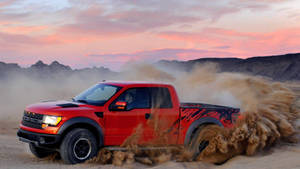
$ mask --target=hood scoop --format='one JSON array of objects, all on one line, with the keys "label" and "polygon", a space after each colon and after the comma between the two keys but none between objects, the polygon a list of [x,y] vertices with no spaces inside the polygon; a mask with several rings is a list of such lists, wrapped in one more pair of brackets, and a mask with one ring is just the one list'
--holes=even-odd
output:
[{"label": "hood scoop", "polygon": [[57,106],[59,106],[63,108],[70,108],[75,107],[79,107],[79,105],[71,103],[67,103],[63,104],[57,104]]}]

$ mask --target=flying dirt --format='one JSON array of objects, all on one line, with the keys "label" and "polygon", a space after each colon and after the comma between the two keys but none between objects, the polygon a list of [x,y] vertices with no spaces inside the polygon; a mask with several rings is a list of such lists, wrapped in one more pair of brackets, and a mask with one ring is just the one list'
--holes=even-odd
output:
[{"label": "flying dirt", "polygon": [[[257,152],[272,147],[277,141],[293,142],[297,142],[295,122],[299,117],[299,104],[297,102],[295,93],[289,89],[283,84],[259,77],[234,73],[217,73],[217,65],[200,65],[191,72],[187,73],[181,72],[174,74],[156,68],[150,65],[135,65],[125,72],[125,76],[130,80],[138,80],[164,81],[174,84],[179,91],[182,100],[186,101],[205,102],[240,107],[242,113],[241,117],[233,128],[227,129],[212,125],[200,132],[196,140],[206,139],[209,143],[202,153],[195,160],[215,163],[222,163],[231,158],[237,155],[253,155]],[[131,151],[125,152],[120,151],[110,152],[106,150],[100,151],[98,158],[92,161],[101,161],[101,163],[112,163],[116,165],[122,165],[122,163],[128,163],[127,160],[132,161],[134,155],[138,161],[149,165],[161,163],[169,160],[182,161],[191,161],[191,153],[183,147],[178,147],[171,150],[157,150],[139,151],[134,148]],[[136,138],[143,131],[139,126],[134,134],[128,140]]]}]

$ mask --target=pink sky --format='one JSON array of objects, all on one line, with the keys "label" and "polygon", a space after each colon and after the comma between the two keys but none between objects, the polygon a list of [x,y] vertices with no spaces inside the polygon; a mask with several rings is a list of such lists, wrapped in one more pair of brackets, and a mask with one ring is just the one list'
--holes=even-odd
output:
[{"label": "pink sky", "polygon": [[175,60],[187,60],[205,57],[238,57],[243,58],[254,56],[274,55],[300,52],[300,0],[218,0],[214,1],[200,0],[188,0],[182,1],[170,0],[40,0],[0,0],[0,61],[18,63],[24,66],[32,64],[39,60],[49,63],[55,60],[70,65],[74,68],[97,66],[104,66],[118,71],[123,64],[131,61],[154,62],[162,59]]}]

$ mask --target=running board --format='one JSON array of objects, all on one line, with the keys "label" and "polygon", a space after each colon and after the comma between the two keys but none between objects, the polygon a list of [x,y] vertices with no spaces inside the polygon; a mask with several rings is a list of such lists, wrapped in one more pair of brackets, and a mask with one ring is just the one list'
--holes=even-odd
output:
[{"label": "running board", "polygon": [[179,148],[174,146],[162,147],[144,147],[130,148],[122,147],[110,146],[108,147],[104,147],[104,149],[106,149],[110,151],[126,151],[136,149],[145,151],[143,150],[163,150],[170,149],[174,149]]}]

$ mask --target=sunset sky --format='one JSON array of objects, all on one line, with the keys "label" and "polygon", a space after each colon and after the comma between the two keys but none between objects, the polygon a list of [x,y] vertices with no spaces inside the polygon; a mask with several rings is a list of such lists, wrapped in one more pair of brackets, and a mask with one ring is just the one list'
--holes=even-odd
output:
[{"label": "sunset sky", "polygon": [[117,71],[125,63],[133,61],[154,62],[162,59],[175,60],[189,60],[204,57],[235,57],[246,58],[252,56],[274,55],[300,52],[300,0],[294,0],[0,0],[0,61],[18,63],[23,66],[27,66],[39,60],[49,63],[55,60],[76,68],[96,66],[105,66]]}]

